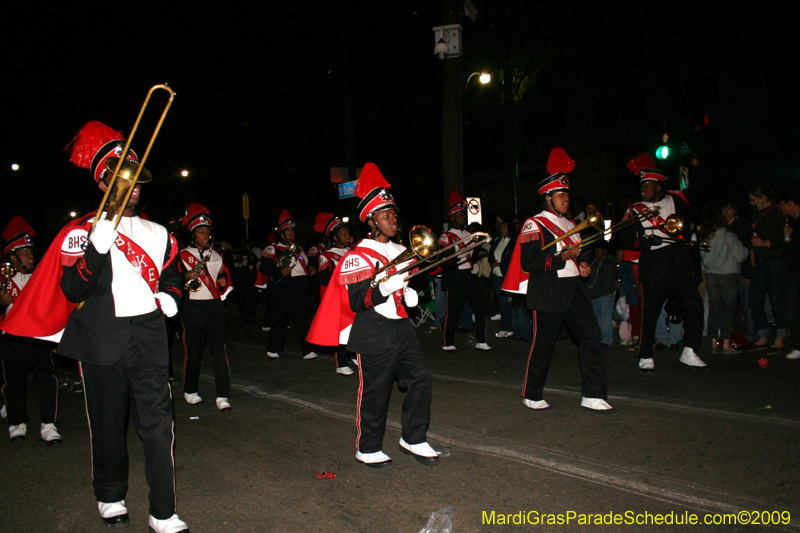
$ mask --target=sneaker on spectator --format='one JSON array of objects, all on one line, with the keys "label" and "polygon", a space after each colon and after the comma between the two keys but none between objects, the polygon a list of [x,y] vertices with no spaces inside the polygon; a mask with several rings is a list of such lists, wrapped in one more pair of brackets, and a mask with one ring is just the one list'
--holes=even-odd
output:
[{"label": "sneaker on spectator", "polygon": [[786,359],[795,360],[800,359],[800,350],[796,349],[792,349],[786,356]]},{"label": "sneaker on spectator", "polygon": [[513,332],[501,330],[495,334],[495,337],[500,338],[505,338],[513,336]]}]

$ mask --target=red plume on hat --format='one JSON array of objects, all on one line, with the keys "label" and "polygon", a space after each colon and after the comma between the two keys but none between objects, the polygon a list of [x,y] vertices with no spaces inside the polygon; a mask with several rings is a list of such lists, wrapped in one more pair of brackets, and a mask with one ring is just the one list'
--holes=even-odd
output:
[{"label": "red plume on hat", "polygon": [[295,226],[295,223],[291,215],[288,210],[284,209],[279,213],[278,227],[278,231],[282,231],[285,229]]},{"label": "red plume on hat", "polygon": [[645,152],[635,157],[627,163],[627,167],[632,173],[640,178],[640,182],[647,181],[657,181],[666,182],[666,174],[659,170],[658,171],[656,163],[651,154]]},{"label": "red plume on hat", "polygon": [[[90,121],[79,130],[73,139],[63,150],[70,154],[70,162],[81,168],[89,169],[98,184],[106,171],[104,163],[108,157],[120,155],[125,145],[125,138],[122,133],[98,121]],[[131,150],[125,158],[138,162],[138,156]]]},{"label": "red plume on hat", "polygon": [[371,162],[369,162],[364,164],[364,165],[355,189],[355,195],[360,198],[365,198],[373,189],[380,188],[391,189],[391,185],[386,180],[376,165]]},{"label": "red plume on hat", "polygon": [[323,233],[328,237],[330,237],[334,230],[343,224],[341,220],[334,213],[324,212],[320,212],[316,217],[313,230],[318,233]]},{"label": "red plume on hat", "polygon": [[19,248],[32,247],[31,237],[36,234],[32,227],[19,215],[15,215],[10,221],[3,232],[1,237],[4,243],[2,252],[4,257]]},{"label": "red plume on hat", "polygon": [[202,226],[212,227],[212,222],[209,209],[198,203],[191,203],[187,208],[187,213],[182,219],[182,225],[186,227],[190,233],[195,229]]},{"label": "red plume on hat", "polygon": [[448,203],[447,217],[451,217],[457,212],[466,209],[466,203],[464,199],[461,195],[457,190],[452,190],[449,196]]},{"label": "red plume on hat", "polygon": [[568,155],[562,147],[554,147],[549,154],[546,170],[549,175],[562,174],[567,174],[571,172],[575,169],[575,162]]}]

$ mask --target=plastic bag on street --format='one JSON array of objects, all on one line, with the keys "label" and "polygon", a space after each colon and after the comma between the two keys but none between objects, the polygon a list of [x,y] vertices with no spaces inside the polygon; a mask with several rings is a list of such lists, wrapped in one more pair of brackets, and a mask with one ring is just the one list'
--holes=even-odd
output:
[{"label": "plastic bag on street", "polygon": [[446,507],[438,511],[433,512],[426,525],[419,533],[452,533],[452,524],[453,512],[451,508]]}]

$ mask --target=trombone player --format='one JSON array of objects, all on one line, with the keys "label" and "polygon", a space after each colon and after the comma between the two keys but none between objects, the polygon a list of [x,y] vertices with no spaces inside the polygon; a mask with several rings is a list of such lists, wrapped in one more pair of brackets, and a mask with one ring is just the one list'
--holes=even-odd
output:
[{"label": "trombone player", "polygon": [[[140,166],[136,154],[126,149],[122,134],[97,121],[83,126],[67,149],[74,165],[89,169],[100,191],[113,191],[112,202],[102,202],[98,211],[103,214],[94,225],[95,213],[71,222],[59,233],[1,329],[14,334],[24,330],[27,336],[60,340],[58,354],[79,360],[91,437],[93,482],[99,515],[108,527],[122,527],[130,524],[125,500],[128,486],[127,424],[129,413],[143,442],[146,476],[150,486],[148,526],[154,533],[188,533],[188,526],[176,515],[173,414],[168,375],[169,358],[164,315],[175,316],[181,297],[181,279],[176,268],[177,244],[164,227],[136,216],[141,189],[112,170],[120,166],[151,178]],[[130,201],[117,203],[121,191],[130,192]],[[33,325],[28,318],[38,317]],[[113,219],[120,220],[117,230]]]},{"label": "trombone player", "polygon": [[[682,366],[697,370],[707,370],[707,366],[698,356],[702,340],[703,328],[703,304],[692,273],[692,246],[677,244],[687,237],[679,234],[677,239],[672,239],[674,234],[667,231],[667,220],[672,214],[684,218],[689,206],[689,201],[683,191],[666,190],[667,175],[656,168],[654,159],[646,152],[631,160],[627,165],[630,171],[639,177],[642,201],[630,205],[626,216],[636,218],[636,224],[620,233],[620,242],[624,249],[641,252],[639,260],[639,275],[643,300],[642,330],[638,355],[640,373],[654,373],[653,351],[657,321],[664,303],[670,297],[676,298],[683,310],[684,322],[684,346],[679,361]],[[659,208],[658,213],[645,216],[636,216],[655,206]],[[699,163],[696,157],[691,157],[693,168],[697,170]],[[692,188],[693,195],[699,188],[696,182]]]},{"label": "trombone player", "polygon": [[526,221],[519,236],[503,286],[503,290],[527,295],[527,307],[533,311],[533,341],[528,360],[522,394],[524,405],[536,412],[547,412],[553,409],[542,396],[556,341],[562,326],[566,324],[575,342],[578,343],[582,378],[581,388],[582,392],[581,407],[596,413],[612,415],[617,412],[607,402],[606,371],[600,347],[600,330],[585,285],[580,278],[589,276],[588,264],[582,267],[578,263],[580,237],[574,224],[568,217],[570,189],[568,173],[575,169],[575,164],[562,148],[556,147],[551,151],[547,166],[548,177],[540,182],[538,192],[542,200],[542,212]]}]

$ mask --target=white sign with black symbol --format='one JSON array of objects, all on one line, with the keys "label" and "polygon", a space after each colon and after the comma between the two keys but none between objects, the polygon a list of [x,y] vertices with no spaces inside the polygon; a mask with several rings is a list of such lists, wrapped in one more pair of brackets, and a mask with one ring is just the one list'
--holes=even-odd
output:
[{"label": "white sign with black symbol", "polygon": [[479,197],[466,197],[467,205],[467,225],[477,222],[478,224],[482,224],[482,216],[481,201]]}]

